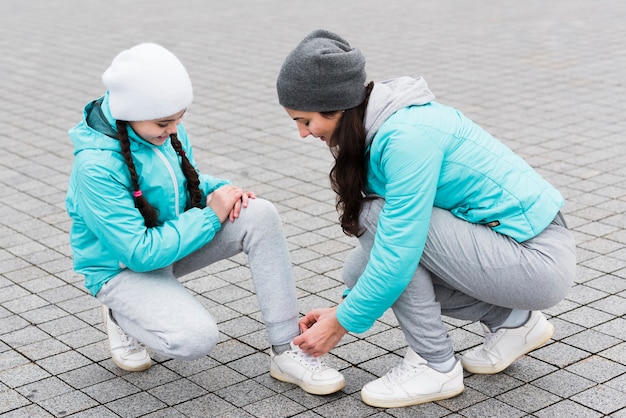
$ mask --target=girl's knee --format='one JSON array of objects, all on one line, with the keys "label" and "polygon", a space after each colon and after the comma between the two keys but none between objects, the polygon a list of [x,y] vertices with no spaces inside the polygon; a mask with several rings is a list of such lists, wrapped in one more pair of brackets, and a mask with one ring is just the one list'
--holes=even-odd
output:
[{"label": "girl's knee", "polygon": [[278,225],[283,225],[278,211],[274,205],[269,201],[259,198],[254,199],[250,199],[248,207],[241,211],[242,219],[245,217],[256,225],[268,225],[274,227]]},{"label": "girl's knee", "polygon": [[202,357],[211,352],[218,342],[219,336],[219,332],[217,326],[213,320],[209,322],[205,321],[191,325],[187,324],[181,327],[175,332],[173,332],[161,339],[162,349],[165,355],[171,358],[183,360],[194,360]]}]

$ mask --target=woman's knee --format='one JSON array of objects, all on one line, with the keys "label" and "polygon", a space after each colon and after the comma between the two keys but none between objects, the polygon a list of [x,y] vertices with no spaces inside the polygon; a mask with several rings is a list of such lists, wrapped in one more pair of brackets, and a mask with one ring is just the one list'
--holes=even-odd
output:
[{"label": "woman's knee", "polygon": [[359,215],[359,220],[360,226],[370,233],[375,233],[376,231],[379,216],[384,204],[384,199],[378,197],[373,199],[364,201],[362,205],[360,214]]},{"label": "woman's knee", "polygon": [[536,300],[538,305],[533,310],[541,310],[548,309],[555,306],[563,300],[567,296],[571,289],[574,281],[574,277],[573,274],[563,274],[563,272],[559,272],[546,279],[537,293],[537,297]]},{"label": "woman's knee", "polygon": [[368,256],[360,245],[355,248],[350,250],[344,262],[342,273],[343,280],[346,286],[351,289],[355,286],[359,278],[366,268],[368,261]]}]

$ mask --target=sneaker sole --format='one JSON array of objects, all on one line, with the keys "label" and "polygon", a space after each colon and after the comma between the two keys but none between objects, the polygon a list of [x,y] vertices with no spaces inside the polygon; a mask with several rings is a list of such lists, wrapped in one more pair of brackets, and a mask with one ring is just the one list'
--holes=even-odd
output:
[{"label": "sneaker sole", "polygon": [[422,395],[406,399],[397,400],[395,399],[380,399],[373,396],[362,390],[361,393],[361,397],[364,403],[374,407],[385,408],[390,408],[405,407],[429,402],[452,398],[462,393],[465,388],[463,384],[460,387],[446,392],[441,392],[430,395]]},{"label": "sneaker sole", "polygon": [[500,372],[507,368],[516,360],[526,354],[544,345],[555,333],[555,328],[549,321],[548,324],[543,334],[536,340],[531,343],[521,347],[517,350],[493,365],[476,365],[466,364],[462,361],[463,368],[468,372],[476,374],[495,374]]},{"label": "sneaker sole", "polygon": [[275,370],[270,370],[270,376],[278,380],[288,383],[296,384],[303,390],[308,393],[316,395],[326,395],[334,393],[344,388],[345,386],[345,379],[341,380],[341,381],[324,385],[316,385],[308,384],[297,379],[292,376],[285,374]]},{"label": "sneaker sole", "polygon": [[[138,366],[134,367],[131,367],[127,365],[123,364],[121,364],[115,360],[116,359],[112,356],[111,358],[115,365],[122,370],[130,372],[138,372],[148,370],[152,365],[152,361],[148,364],[142,364]],[[108,351],[112,354],[110,350]]]}]

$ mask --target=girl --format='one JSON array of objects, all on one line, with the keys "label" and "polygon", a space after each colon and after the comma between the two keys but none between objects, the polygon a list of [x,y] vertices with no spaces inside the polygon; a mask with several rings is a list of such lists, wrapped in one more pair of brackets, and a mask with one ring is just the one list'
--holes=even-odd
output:
[{"label": "girl", "polygon": [[[377,407],[401,407],[455,396],[463,391],[463,366],[467,372],[488,374],[500,372],[518,358],[548,341],[555,329],[538,310],[554,306],[567,294],[575,275],[575,244],[559,211],[565,201],[556,190],[517,155],[455,109],[436,103],[424,80],[407,77],[365,85],[365,59],[359,50],[351,47],[345,39],[329,31],[317,30],[308,35],[286,58],[277,79],[278,100],[298,126],[301,137],[316,136],[329,146],[335,161],[329,176],[336,195],[340,222],[345,234],[358,237],[360,245],[346,257],[343,276],[348,288],[341,304],[334,308],[313,310],[300,320],[304,333],[293,342],[316,357],[332,349],[346,332],[364,332],[389,308],[393,309],[409,345],[404,361],[386,375],[364,386],[361,392],[364,402]],[[457,361],[441,314],[464,320],[480,321],[485,331],[485,343],[466,353]]]},{"label": "girl", "polygon": [[247,255],[270,344],[270,373],[275,378],[297,384],[308,392],[318,394],[332,393],[345,387],[344,377],[337,371],[325,366],[293,344],[293,340],[299,333],[297,301],[288,251],[278,213],[272,204],[224,180],[198,173],[191,146],[181,120],[192,100],[192,86],[185,67],[171,52],[156,44],[143,43],[118,54],[102,77],[107,93],[85,107],[82,121],[68,132],[76,150],[66,201],[67,211],[72,219],[71,238],[75,270],[85,276],[87,289],[102,303],[103,320],[113,360],[119,368],[130,371],[146,370],[152,364],[145,346],[169,358],[188,360],[206,355],[218,342],[218,330],[215,321],[198,300],[191,295],[177,279],[186,274],[244,251]]}]

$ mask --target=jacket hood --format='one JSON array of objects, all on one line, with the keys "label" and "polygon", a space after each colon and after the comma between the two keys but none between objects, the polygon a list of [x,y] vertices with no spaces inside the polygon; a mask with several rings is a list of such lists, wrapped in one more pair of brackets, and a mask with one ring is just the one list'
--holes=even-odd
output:
[{"label": "jacket hood", "polygon": [[365,114],[364,123],[366,131],[366,146],[368,146],[378,130],[385,121],[395,112],[403,108],[414,105],[424,105],[434,100],[435,96],[428,88],[426,81],[423,78],[402,77],[381,82],[375,84],[371,92]]},{"label": "jacket hood", "polygon": [[[108,92],[103,96],[87,104],[83,111],[83,119],[74,127],[68,132],[74,146],[74,153],[75,155],[84,150],[93,149],[121,152],[120,144],[117,138],[117,132],[115,126],[116,120],[112,116],[109,109],[109,97]],[[142,139],[128,125],[128,134],[131,146],[131,151],[135,149],[140,144],[151,146],[148,142]]]}]

